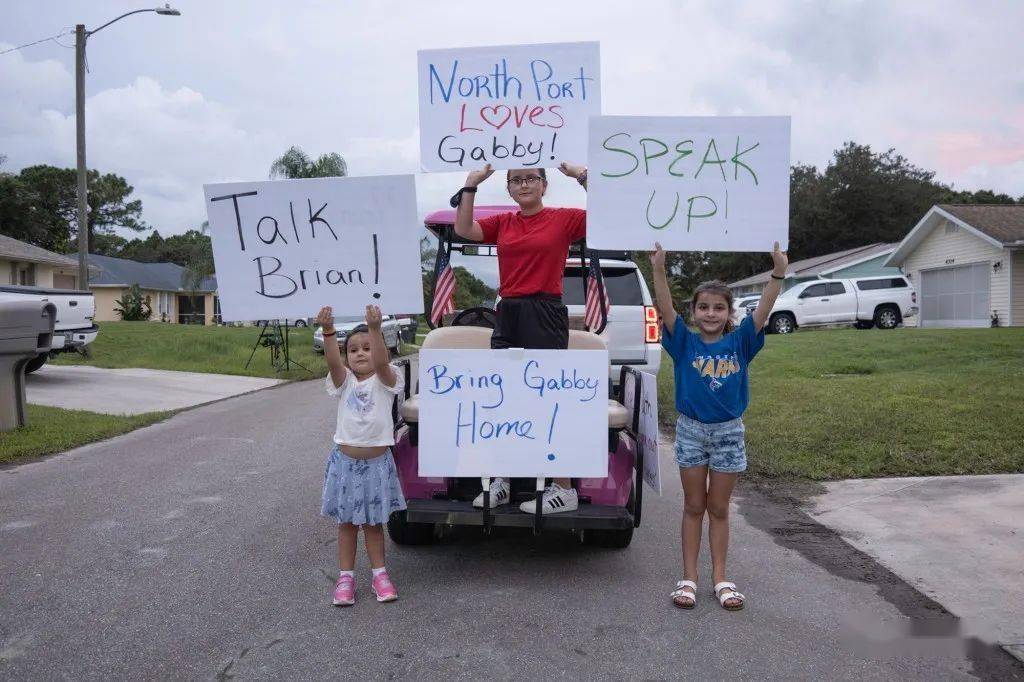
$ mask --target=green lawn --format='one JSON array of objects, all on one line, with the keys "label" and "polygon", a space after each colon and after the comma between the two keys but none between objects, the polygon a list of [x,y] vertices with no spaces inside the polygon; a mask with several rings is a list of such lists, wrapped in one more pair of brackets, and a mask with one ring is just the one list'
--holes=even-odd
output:
[{"label": "green lawn", "polygon": [[150,424],[165,418],[171,413],[157,412],[134,416],[115,416],[83,411],[63,409],[29,404],[27,408],[28,425],[8,432],[0,432],[0,463],[7,463],[19,458],[42,455],[57,452],[124,433]]},{"label": "green lawn", "polygon": [[[952,330],[830,330],[799,332],[788,336],[771,335],[751,367],[751,404],[746,416],[749,472],[764,477],[795,477],[819,480],[858,477],[1003,473],[1024,471],[1024,328]],[[664,354],[659,380],[659,404],[662,422],[670,425],[675,419],[671,358]]]},{"label": "green lawn", "polygon": [[84,364],[109,368],[131,367],[267,377],[283,379],[303,379],[326,375],[326,364],[322,356],[312,351],[312,328],[290,330],[289,335],[290,357],[310,369],[311,373],[294,366],[288,371],[276,372],[270,362],[270,349],[259,347],[248,369],[245,364],[259,335],[259,329],[254,327],[212,327],[142,322],[101,322],[98,338],[91,346],[91,358],[75,354],[63,354],[50,361],[56,364]]}]

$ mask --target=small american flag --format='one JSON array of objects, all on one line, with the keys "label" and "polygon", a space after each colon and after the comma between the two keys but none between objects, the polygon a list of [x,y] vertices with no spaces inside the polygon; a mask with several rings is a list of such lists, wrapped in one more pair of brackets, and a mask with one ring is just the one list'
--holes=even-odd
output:
[{"label": "small american flag", "polygon": [[444,315],[454,312],[455,308],[454,302],[455,282],[454,274],[450,264],[449,253],[442,243],[439,247],[439,254],[435,274],[435,282],[433,300],[430,316],[431,321],[435,326],[439,325]]},{"label": "small american flag", "polygon": [[594,331],[601,327],[603,317],[606,318],[610,307],[608,294],[601,277],[599,260],[592,257],[586,277],[586,292],[584,322],[589,330]]}]

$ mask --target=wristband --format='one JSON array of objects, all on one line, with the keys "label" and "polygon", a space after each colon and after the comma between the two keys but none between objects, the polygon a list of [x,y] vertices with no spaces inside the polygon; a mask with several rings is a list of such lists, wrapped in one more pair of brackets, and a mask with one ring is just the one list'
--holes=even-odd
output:
[{"label": "wristband", "polygon": [[773,273],[772,272],[771,277],[771,278],[777,280],[784,280],[787,278],[784,276],[778,276]]},{"label": "wristband", "polygon": [[336,334],[336,329],[335,331],[329,332],[325,332],[321,335],[324,337],[335,336]]},{"label": "wristband", "polygon": [[585,169],[581,175],[577,178],[578,183],[582,186],[585,186],[585,184],[587,180],[587,170]]},{"label": "wristband", "polygon": [[473,186],[465,186],[452,196],[449,203],[452,208],[457,208],[461,202],[461,198],[463,193],[477,193],[477,187]]}]

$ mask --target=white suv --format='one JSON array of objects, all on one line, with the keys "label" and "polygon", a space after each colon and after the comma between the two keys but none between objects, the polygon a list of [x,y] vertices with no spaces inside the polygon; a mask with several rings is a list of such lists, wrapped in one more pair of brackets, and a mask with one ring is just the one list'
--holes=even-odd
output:
[{"label": "white suv", "polygon": [[798,327],[837,324],[853,324],[860,329],[869,329],[876,326],[882,329],[894,329],[907,317],[918,314],[916,291],[904,276],[888,276],[847,279],[811,280],[796,285],[781,294],[773,307],[768,324],[769,331],[776,333],[790,333]]},{"label": "white suv", "polygon": [[[629,365],[641,371],[657,374],[660,368],[661,354],[661,327],[653,300],[642,274],[634,262],[627,260],[599,259],[605,288],[609,298],[610,308],[606,327],[600,335],[607,343],[611,363],[610,377],[613,387],[618,385],[622,365]],[[568,308],[571,328],[581,326],[585,309],[584,274],[578,258],[567,260],[563,277],[563,302]]]}]

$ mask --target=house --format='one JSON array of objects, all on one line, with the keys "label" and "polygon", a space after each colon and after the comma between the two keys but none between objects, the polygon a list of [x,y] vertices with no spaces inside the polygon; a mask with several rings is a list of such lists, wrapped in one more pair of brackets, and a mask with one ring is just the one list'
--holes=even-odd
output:
[{"label": "house", "polygon": [[76,258],[59,254],[7,236],[0,235],[0,284],[36,286],[45,288],[78,289],[78,262]]},{"label": "house", "polygon": [[138,284],[144,296],[148,296],[153,311],[150,320],[187,324],[213,324],[220,319],[219,300],[216,294],[216,281],[214,277],[205,278],[195,290],[187,288],[186,269],[173,263],[145,263],[119,258],[89,254],[90,272],[89,289],[94,293],[96,305],[96,321],[121,320],[114,305],[128,290],[132,285]]},{"label": "house", "polygon": [[920,327],[957,327],[1024,326],[1024,205],[979,205],[941,204],[933,206],[908,234],[886,261],[886,266],[898,266],[914,283],[920,302]]},{"label": "house", "polygon": [[[786,279],[783,283],[783,290],[789,289],[796,284],[813,279],[864,277],[895,275],[900,274],[899,268],[884,264],[898,245],[890,243],[877,243],[812,258],[791,262],[788,267]],[[736,297],[760,294],[770,280],[771,269],[762,273],[731,283],[728,286]]]}]

